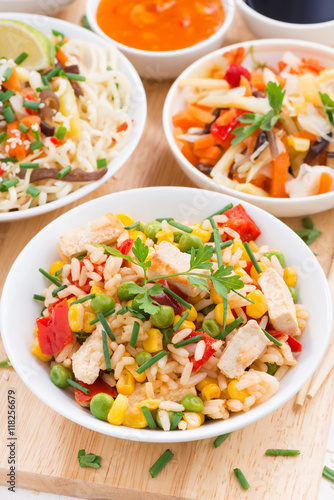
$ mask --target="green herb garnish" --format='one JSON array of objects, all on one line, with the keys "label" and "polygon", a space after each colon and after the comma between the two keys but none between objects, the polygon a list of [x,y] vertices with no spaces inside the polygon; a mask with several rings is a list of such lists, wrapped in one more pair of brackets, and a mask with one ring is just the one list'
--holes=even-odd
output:
[{"label": "green herb garnish", "polygon": [[18,184],[19,182],[20,181],[16,178],[12,179],[3,181],[2,182],[0,185],[0,192],[5,192],[9,190],[9,188],[14,186]]},{"label": "green herb garnish", "polygon": [[96,455],[92,453],[90,453],[86,454],[85,450],[81,449],[78,453],[78,458],[80,467],[89,467],[97,469],[101,467],[101,456]]},{"label": "green herb garnish", "polygon": [[77,388],[86,394],[90,394],[90,390],[86,388],[78,383],[69,378],[67,378],[66,381],[68,384],[76,388]]},{"label": "green herb garnish", "polygon": [[83,303],[91,299],[95,298],[96,295],[94,294],[89,294],[76,300],[72,302],[71,303],[71,307],[74,303],[75,304]]},{"label": "green herb garnish", "polygon": [[267,330],[262,329],[263,333],[265,334],[267,338],[278,346],[282,346],[282,343],[280,342],[266,331]]},{"label": "green herb garnish", "polygon": [[5,82],[7,82],[9,79],[13,71],[13,68],[9,67],[7,67],[3,75],[2,80]]},{"label": "green herb garnish", "polygon": [[[105,318],[111,315],[115,312],[115,308],[114,308],[110,310],[103,314],[103,315]],[[88,324],[93,325],[98,322],[99,322],[99,319],[97,318],[93,320]]]},{"label": "green herb garnish", "polygon": [[222,444],[231,434],[231,433],[232,432],[228,433],[218,436],[215,440],[213,444],[215,448],[216,448]]},{"label": "green herb garnish", "polygon": [[66,72],[65,71],[64,76],[71,80],[76,81],[85,81],[86,79],[86,77],[82,75],[79,75],[75,73],[70,73]]},{"label": "green herb garnish", "polygon": [[248,242],[244,242],[244,244],[243,244],[246,251],[255,269],[258,274],[262,274],[262,272],[263,272],[254,255],[250,247]]},{"label": "green herb garnish", "polygon": [[180,410],[178,413],[177,411],[173,417],[170,427],[170,430],[176,430],[180,421],[181,421],[183,417],[183,414]]},{"label": "green herb garnish", "polygon": [[18,127],[18,128],[21,132],[26,133],[29,131],[29,127],[22,123],[20,123]]},{"label": "green herb garnish", "polygon": [[23,107],[27,109],[31,109],[35,111],[37,111],[39,108],[41,103],[37,101],[24,100],[23,103]]},{"label": "green herb garnish", "polygon": [[146,420],[148,425],[151,429],[155,429],[156,428],[156,424],[153,418],[149,409],[145,406],[144,406],[140,408]]},{"label": "green herb garnish", "polygon": [[149,470],[150,474],[152,478],[155,478],[157,475],[167,464],[173,457],[174,455],[171,451],[170,449],[167,449],[160,457],[152,466]]},{"label": "green herb garnish", "polygon": [[240,484],[243,489],[245,490],[249,489],[250,486],[246,478],[242,472],[239,468],[235,468],[234,470],[233,468],[234,473]]},{"label": "green herb garnish", "polygon": [[107,159],[105,158],[100,158],[102,159],[98,159],[96,160],[97,168],[99,169],[103,168],[107,166]]},{"label": "green herb garnish", "polygon": [[140,326],[138,322],[136,320],[133,325],[133,327],[130,341],[129,343],[131,347],[135,348],[137,342]]},{"label": "green herb garnish", "polygon": [[11,123],[11,122],[15,121],[15,115],[11,106],[6,104],[3,110],[2,109],[2,114],[5,119],[7,123]]},{"label": "green herb garnish", "polygon": [[10,99],[14,94],[15,96],[15,91],[10,89],[5,92],[0,92],[0,102],[4,103]]},{"label": "green herb garnish", "polygon": [[103,329],[102,332],[102,338],[103,350],[106,368],[106,371],[110,372],[111,370],[111,366],[109,349],[107,339],[107,335],[105,331]]},{"label": "green herb garnish", "polygon": [[53,276],[51,276],[48,272],[41,268],[39,268],[39,272],[42,274],[53,283],[58,287],[62,286],[62,283]]},{"label": "green herb garnish", "polygon": [[202,333],[197,335],[192,337],[188,339],[186,339],[175,344],[174,345],[175,348],[177,349],[185,346],[199,341],[203,339]]},{"label": "green herb garnish", "polygon": [[26,163],[20,163],[20,169],[36,169],[40,168],[40,164],[37,162],[28,162]]},{"label": "green herb garnish", "polygon": [[13,366],[12,366],[8,357],[7,356],[4,360],[0,361],[0,368],[9,369],[13,369]]},{"label": "green herb garnish", "polygon": [[168,354],[167,351],[163,350],[164,351],[161,351],[157,354],[151,358],[138,368],[136,371],[139,374],[143,373],[143,372],[158,361],[163,357],[167,355]]},{"label": "green herb garnish", "polygon": [[165,292],[166,293],[174,298],[179,302],[184,305],[187,309],[191,309],[192,307],[191,305],[170,289],[168,287],[164,286],[162,287]]},{"label": "green herb garnish", "polygon": [[271,363],[265,362],[268,368],[267,373],[270,375],[274,376],[279,367],[280,366],[275,363]]},{"label": "green herb garnish", "polygon": [[176,332],[182,324],[187,318],[189,314],[189,313],[187,310],[183,315],[177,322],[174,326],[173,328],[173,332]]},{"label": "green herb garnish", "polygon": [[66,167],[65,167],[58,172],[57,175],[58,179],[61,179],[69,173],[72,169],[73,168],[69,165]]},{"label": "green herb garnish", "polygon": [[102,313],[98,313],[97,315],[98,319],[101,323],[104,329],[108,335],[111,340],[114,341],[115,341],[115,338],[104,316]]},{"label": "green herb garnish", "polygon": [[236,319],[229,325],[218,335],[215,337],[217,341],[218,340],[222,340],[237,327],[244,322],[242,317],[239,317]]},{"label": "green herb garnish", "polygon": [[304,228],[305,229],[297,230],[295,231],[297,235],[301,237],[306,244],[309,245],[311,244],[318,238],[322,235],[322,232],[316,229],[312,219],[309,217],[305,217],[307,218],[302,218],[302,224]]},{"label": "green herb garnish", "polygon": [[324,477],[334,482],[334,470],[328,467],[329,466],[324,466],[322,474]]},{"label": "green herb garnish", "polygon": [[63,284],[65,285],[62,285],[56,289],[52,291],[52,296],[55,297],[59,294],[58,293],[68,287],[66,286],[68,285]]},{"label": "green herb garnish", "polygon": [[93,31],[89,23],[86,15],[83,15],[81,18],[81,25],[82,27],[87,29]]},{"label": "green herb garnish", "polygon": [[321,99],[323,105],[323,109],[329,122],[331,126],[334,126],[334,102],[327,93],[323,93],[319,92],[319,95]]},{"label": "green herb garnish", "polygon": [[[7,140],[9,137],[9,135],[4,131],[0,133],[0,144]],[[0,160],[1,162],[2,160],[2,159]]]},{"label": "green herb garnish", "polygon": [[62,126],[60,126],[57,131],[56,134],[56,138],[60,140],[63,140],[65,136],[67,130],[66,127]]},{"label": "green herb garnish", "polygon": [[299,450],[287,449],[267,449],[265,453],[265,455],[270,456],[295,456],[300,455],[300,451]]},{"label": "green herb garnish", "polygon": [[46,297],[38,294],[34,294],[33,297],[36,300],[44,302]]},{"label": "green herb garnish", "polygon": [[20,65],[28,56],[29,55],[25,52],[23,52],[18,56],[16,56],[18,57],[14,59],[14,62],[18,65]]}]

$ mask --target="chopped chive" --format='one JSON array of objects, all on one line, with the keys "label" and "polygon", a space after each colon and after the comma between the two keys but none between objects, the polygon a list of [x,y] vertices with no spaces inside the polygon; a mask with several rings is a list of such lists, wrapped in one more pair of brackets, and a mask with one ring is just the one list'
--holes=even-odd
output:
[{"label": "chopped chive", "polygon": [[69,164],[68,166],[60,170],[57,174],[58,179],[61,179],[69,173],[72,169],[72,168]]},{"label": "chopped chive", "polygon": [[28,54],[26,52],[22,52],[18,57],[14,59],[14,62],[18,65],[20,65],[28,56]]},{"label": "chopped chive", "polygon": [[115,341],[115,338],[104,316],[102,313],[98,313],[97,316],[103,327],[106,332],[111,340],[114,341]]},{"label": "chopped chive", "polygon": [[6,107],[2,110],[2,114],[5,119],[7,123],[11,123],[11,122],[15,121],[15,116],[13,111],[11,107],[9,106],[7,107]]},{"label": "chopped chive", "polygon": [[171,449],[167,449],[160,457],[152,466],[149,470],[150,474],[152,478],[155,478],[157,475],[167,464],[173,457],[175,455],[169,450]]},{"label": "chopped chive", "polygon": [[29,131],[29,127],[24,124],[25,123],[20,123],[18,127],[18,128],[21,132],[26,133]]},{"label": "chopped chive", "polygon": [[186,318],[187,318],[189,314],[188,310],[180,319],[175,325],[173,328],[173,332],[176,332]]},{"label": "chopped chive", "polygon": [[62,285],[56,289],[52,291],[52,296],[55,297],[59,294],[58,293],[68,287],[66,286],[68,285],[63,284],[65,285]]},{"label": "chopped chive", "polygon": [[96,160],[97,168],[99,169],[103,168],[107,166],[107,159],[105,158],[101,158],[103,159],[98,159]]},{"label": "chopped chive", "polygon": [[221,241],[221,235],[220,237],[219,231],[212,217],[208,217],[211,225],[213,229],[214,240],[215,248],[217,256],[217,261],[218,267],[219,269],[222,265],[222,256],[220,247]]},{"label": "chopped chive", "polygon": [[203,338],[202,334],[199,334],[190,338],[174,344],[174,347],[177,349],[182,347],[199,341],[203,339]]},{"label": "chopped chive", "polygon": [[334,482],[334,470],[328,467],[329,466],[324,466],[322,473],[323,476],[328,479]]},{"label": "chopped chive", "polygon": [[30,144],[30,149],[33,151],[35,151],[43,148],[44,145],[39,139],[35,141]]},{"label": "chopped chive", "polygon": [[10,89],[3,93],[2,91],[0,94],[0,102],[4,103],[10,99],[14,94],[15,96],[15,91]]},{"label": "chopped chive", "polygon": [[26,193],[31,195],[34,198],[36,198],[41,192],[38,188],[33,185],[29,185],[26,191]]},{"label": "chopped chive", "polygon": [[241,486],[244,490],[247,490],[250,486],[247,480],[242,472],[239,468],[234,468],[236,469],[233,469],[235,475],[239,482]]},{"label": "chopped chive", "polygon": [[39,130],[36,130],[32,128],[32,130],[31,128],[32,134],[36,141],[39,140],[40,136],[39,138]]},{"label": "chopped chive", "polygon": [[266,331],[267,330],[262,329],[263,333],[265,334],[267,338],[277,345],[280,346],[282,346],[282,343],[280,342]]},{"label": "chopped chive", "polygon": [[10,157],[8,158],[4,158],[0,159],[1,162],[8,163],[17,163],[18,159],[17,161],[16,157]]},{"label": "chopped chive", "polygon": [[[9,137],[9,135],[4,131],[0,133],[0,144],[7,140]],[[1,162],[3,160],[1,159],[0,159]]]},{"label": "chopped chive", "polygon": [[[232,245],[233,244],[233,240],[228,240],[220,244],[220,248],[221,250],[226,248]],[[191,250],[187,250],[187,252],[185,253],[191,254]],[[197,253],[199,249],[193,249],[195,250],[195,254]],[[214,248],[213,253],[216,253],[216,248]],[[205,247],[210,245],[204,245]]]},{"label": "chopped chive", "polygon": [[44,87],[46,87],[48,90],[50,87],[50,85],[49,85],[47,77],[44,75],[41,76],[41,77]]},{"label": "chopped chive", "polygon": [[42,317],[44,312],[47,308],[45,305],[41,311],[40,316]]},{"label": "chopped chive", "polygon": [[31,110],[37,111],[39,109],[40,103],[41,102],[36,101],[24,100],[23,103],[23,107],[29,109],[33,109]]},{"label": "chopped chive", "polygon": [[[108,311],[103,315],[105,318],[111,315],[115,312],[115,308],[112,309]],[[100,321],[99,320],[98,318],[97,318],[93,320],[88,324],[93,325]]]},{"label": "chopped chive", "polygon": [[222,340],[238,326],[243,322],[243,318],[241,317],[239,317],[236,319],[229,325],[218,335],[215,337],[217,341],[218,340]]},{"label": "chopped chive", "polygon": [[140,325],[139,324],[136,320],[133,325],[133,327],[130,341],[129,343],[131,347],[135,347],[136,345],[137,340],[139,332]]},{"label": "chopped chive", "polygon": [[171,220],[167,222],[172,226],[181,230],[187,233],[192,233],[193,229],[189,227],[177,222],[172,219]]},{"label": "chopped chive", "polygon": [[265,455],[272,456],[295,456],[300,455],[300,451],[299,450],[287,449],[267,449],[265,453]]},{"label": "chopped chive", "polygon": [[40,168],[40,164],[37,162],[32,162],[28,163],[20,163],[20,168],[23,169],[36,169]]},{"label": "chopped chive", "polygon": [[84,387],[78,383],[69,378],[67,378],[66,381],[68,384],[76,388],[77,388],[86,394],[90,394],[90,390]]},{"label": "chopped chive", "polygon": [[50,89],[49,85],[44,85],[40,87],[37,87],[36,90],[38,92],[43,92],[41,91]]},{"label": "chopped chive", "polygon": [[155,220],[159,222],[167,221],[169,224],[169,221],[174,220],[171,218],[164,217],[162,218],[156,218]]},{"label": "chopped chive", "polygon": [[131,307],[127,305],[125,306],[117,312],[117,315],[124,314],[127,312],[130,312],[135,316],[142,321],[145,321],[146,319],[145,315],[136,310]]},{"label": "chopped chive", "polygon": [[86,77],[82,75],[80,75],[73,73],[65,72],[64,74],[68,79],[76,81],[86,81]]},{"label": "chopped chive", "polygon": [[106,366],[106,371],[111,371],[111,366],[109,349],[107,341],[107,335],[105,331],[103,329],[102,332],[102,338],[103,348],[104,358]]},{"label": "chopped chive", "polygon": [[205,219],[211,220],[209,219],[217,215],[221,215],[228,210],[234,207],[232,202],[221,209],[212,214],[208,217]]},{"label": "chopped chive", "polygon": [[228,433],[218,436],[215,440],[213,444],[215,448],[216,448],[222,444],[231,434],[231,433],[232,432]]},{"label": "chopped chive", "polygon": [[88,300],[95,298],[96,295],[94,294],[89,294],[85,296],[72,302],[71,305],[86,302]]},{"label": "chopped chive", "polygon": [[184,305],[187,309],[191,309],[192,308],[191,304],[190,304],[183,299],[178,295],[167,287],[164,286],[162,287],[165,292],[166,293],[174,298],[179,302]]},{"label": "chopped chive", "polygon": [[140,221],[138,221],[132,224],[133,225],[125,226],[124,229],[129,230],[137,228],[141,223],[140,222]]},{"label": "chopped chive", "polygon": [[158,361],[163,357],[167,355],[168,354],[167,351],[163,350],[164,351],[161,351],[157,354],[151,358],[138,368],[136,371],[139,374],[143,373],[143,372]]},{"label": "chopped chive", "polygon": [[49,274],[48,272],[41,268],[39,268],[39,272],[42,274],[53,283],[58,287],[62,286],[62,283],[54,277]]},{"label": "chopped chive", "polygon": [[19,183],[19,180],[16,178],[8,180],[2,182],[0,186],[0,192],[4,192],[8,191],[9,188],[14,186]]},{"label": "chopped chive", "polygon": [[51,70],[47,75],[44,75],[46,78],[48,82],[53,78],[53,77],[58,75],[61,69],[59,66],[57,66]]},{"label": "chopped chive", "polygon": [[36,300],[44,302],[46,297],[41,295],[35,294],[34,293],[33,298]]},{"label": "chopped chive", "polygon": [[60,268],[60,269],[56,271],[54,275],[57,276],[58,276],[62,273],[63,269],[63,267]]},{"label": "chopped chive", "polygon": [[60,126],[57,131],[56,134],[56,138],[60,140],[63,140],[67,131],[66,127],[62,126]]},{"label": "chopped chive", "polygon": [[178,413],[177,411],[173,417],[170,427],[170,430],[176,430],[178,426],[178,425],[181,420],[183,416],[183,413],[179,411]]},{"label": "chopped chive", "polygon": [[151,429],[155,429],[156,428],[156,424],[149,409],[145,406],[144,406],[140,408],[146,420],[148,425]]},{"label": "chopped chive", "polygon": [[109,64],[106,69],[109,71],[112,71],[112,68]]},{"label": "chopped chive", "polygon": [[7,67],[3,75],[2,80],[3,82],[7,82],[9,79],[13,71],[13,68],[9,67]]},{"label": "chopped chive", "polygon": [[244,242],[243,244],[250,259],[254,267],[258,274],[260,274],[263,272],[256,259],[248,243],[249,242]]}]

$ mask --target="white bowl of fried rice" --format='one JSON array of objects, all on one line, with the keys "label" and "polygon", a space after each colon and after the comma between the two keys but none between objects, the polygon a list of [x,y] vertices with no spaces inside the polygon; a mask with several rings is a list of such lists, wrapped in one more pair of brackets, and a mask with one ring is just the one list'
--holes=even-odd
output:
[{"label": "white bowl of fried rice", "polygon": [[[146,97],[142,83],[136,71],[126,57],[111,44],[103,40],[91,31],[62,20],[33,14],[1,13],[2,24],[10,21],[24,23],[21,30],[23,38],[34,29],[45,35],[55,44],[55,58],[43,67],[29,67],[25,60],[21,63],[15,63],[15,48],[8,59],[2,59],[0,72],[13,71],[18,75],[21,88],[16,90],[7,103],[14,113],[11,119],[21,127],[13,130],[8,120],[1,116],[0,131],[8,137],[0,143],[0,222],[8,222],[43,214],[62,207],[83,197],[105,183],[120,169],[133,153],[142,135],[146,119]],[[33,145],[33,137],[25,124],[32,114],[41,121],[35,125],[41,143],[39,148]],[[20,156],[13,147],[18,144],[25,146],[26,151]],[[28,109],[25,104],[27,100],[40,108]],[[57,71],[57,66],[59,71],[55,76],[48,79],[48,72]],[[24,44],[19,41],[20,53],[24,55]],[[11,157],[15,158],[15,163],[11,163]],[[6,51],[11,51],[9,43]]]},{"label": "white bowl of fried rice", "polygon": [[[1,332],[6,352],[17,373],[33,393],[47,405],[66,418],[87,428],[103,434],[130,440],[159,443],[183,442],[208,438],[228,433],[251,424],[279,408],[296,394],[320,364],[329,341],[332,321],[332,302],[326,277],[317,259],[308,247],[290,228],[268,213],[246,202],[241,202],[242,207],[258,228],[248,222],[247,228],[256,228],[256,243],[250,241],[251,235],[232,225],[233,214],[240,213],[239,200],[224,194],[191,188],[175,187],[152,187],[116,193],[94,200],[75,208],[56,219],[36,235],[23,250],[11,268],[4,286],[1,301]],[[194,428],[189,424],[191,418],[184,413],[181,423],[175,431],[168,431],[163,413],[159,416],[164,429],[136,428],[112,424],[111,420],[99,420],[89,410],[78,405],[73,396],[73,388],[61,389],[50,380],[50,363],[36,358],[31,351],[36,317],[40,316],[41,302],[33,299],[33,295],[42,293],[55,310],[60,299],[53,300],[51,291],[55,289],[38,271],[39,267],[48,271],[52,262],[59,260],[57,244],[63,261],[62,274],[74,273],[74,266],[79,269],[78,258],[66,260],[71,254],[80,253],[78,235],[99,234],[112,223],[117,225],[117,249],[132,236],[112,215],[102,218],[106,213],[129,214],[136,221],[148,222],[155,218],[173,218],[180,223],[196,230],[210,231],[208,217],[229,204],[235,205],[224,215],[215,215],[214,219],[222,240],[234,240],[221,251],[224,265],[234,264],[233,277],[244,276],[243,286],[247,286],[247,293],[261,293],[245,256],[239,248],[238,235],[245,241],[249,240],[255,258],[263,267],[261,289],[268,303],[267,310],[260,319],[233,291],[229,293],[228,300],[235,317],[242,315],[245,324],[237,330],[233,330],[224,342],[214,342],[213,347],[216,351],[195,373],[185,373],[190,359],[195,363],[203,354],[184,360],[190,345],[175,354],[175,343],[164,347],[168,352],[168,362],[175,372],[166,371],[166,362],[158,363],[155,372],[151,370],[145,383],[136,392],[143,390],[145,405],[149,405],[147,391],[154,391],[154,397],[165,413],[169,408],[182,411],[183,400],[168,397],[168,388],[186,391],[191,377],[196,377],[197,393],[203,400],[205,423]],[[89,293],[90,286],[103,286],[105,293],[114,298],[117,312],[127,303],[118,299],[118,286],[129,278],[140,283],[138,268],[125,266],[125,261],[113,256],[103,257],[102,248],[88,247],[91,253],[89,266],[84,271],[89,274],[89,286],[84,292],[77,290],[73,281],[79,277],[72,275],[71,283],[63,281],[62,300],[66,303],[68,297]],[[148,318],[144,321],[131,317],[130,309],[126,316],[111,315],[108,323],[117,337],[111,348],[114,352],[122,346],[123,366],[136,366],[130,359],[143,350],[142,342],[152,324]],[[226,354],[237,338],[248,325],[259,331],[259,326],[270,332],[281,345],[270,342],[268,337],[257,332],[266,346],[259,356],[252,341],[239,352],[243,365],[242,372],[226,375],[230,369]],[[174,232],[172,240],[155,243],[148,238],[145,245],[152,247],[151,260],[156,262],[160,246],[173,248],[175,264],[179,258],[188,259],[172,242],[177,236]],[[207,318],[215,318],[219,300],[198,294],[203,292],[196,290],[185,298],[201,311],[204,305],[214,301],[214,314],[209,312]],[[285,283],[295,287],[295,303],[285,297],[275,318],[269,302],[286,287]],[[119,390],[119,366],[106,376],[102,360],[97,372],[110,387]],[[207,376],[213,377],[213,385],[218,385],[222,393],[205,398],[205,386],[198,390],[199,378],[205,381]],[[136,349],[128,347],[130,325],[135,319],[141,324]],[[243,403],[231,396],[229,384],[234,376],[241,385],[238,389],[247,393]],[[80,385],[92,371],[88,364],[79,376],[73,359],[72,368]],[[91,262],[99,266],[110,266],[103,279],[108,280],[103,284]],[[162,231],[181,231],[163,220]],[[275,285],[271,298],[265,279],[266,275]],[[72,367],[65,354],[62,358],[56,356],[56,362]],[[293,268],[296,272],[297,284],[285,280],[294,276]],[[276,363],[273,376],[264,372]],[[84,347],[75,347],[77,361]],[[114,259],[119,259],[117,273],[113,271]],[[85,275],[83,281],[76,281],[77,287],[87,283]],[[286,308],[287,317],[282,321],[281,311]],[[189,282],[175,282],[179,286],[189,286]],[[116,245],[110,236],[109,250]],[[180,328],[176,335],[181,338],[185,336]],[[202,332],[198,322],[194,334]],[[41,341],[40,330],[34,342]],[[86,225],[100,218],[99,224]],[[92,336],[100,335],[97,327]],[[96,244],[103,240],[89,239]],[[192,388],[189,393],[196,394],[196,388]],[[128,396],[121,397],[131,400],[131,390]],[[282,254],[286,260],[282,269]],[[199,221],[203,227],[192,225]],[[196,321],[203,322],[198,313]],[[216,245],[207,240],[206,245]],[[294,309],[289,318],[288,310]],[[273,251],[275,255],[268,255],[268,251]],[[20,303],[20,314],[16,313]]]}]

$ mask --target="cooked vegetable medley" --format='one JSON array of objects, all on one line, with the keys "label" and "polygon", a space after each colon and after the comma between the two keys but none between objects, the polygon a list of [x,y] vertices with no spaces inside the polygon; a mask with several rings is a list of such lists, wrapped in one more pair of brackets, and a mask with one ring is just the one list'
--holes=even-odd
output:
[{"label": "cooked vegetable medley", "polygon": [[334,189],[334,142],[333,137],[334,115],[334,70],[313,59],[300,57],[290,52],[284,53],[277,66],[272,67],[269,62],[255,60],[252,49],[247,54],[242,47],[223,54],[190,78],[180,80],[179,87],[189,89],[185,94],[186,108],[173,116],[174,136],[183,154],[192,165],[219,184],[241,192],[259,196],[286,197],[296,198],[326,193]]},{"label": "cooked vegetable medley", "polygon": [[302,346],[297,339],[305,328],[308,315],[303,305],[297,304],[297,275],[279,250],[255,242],[262,232],[242,206],[230,204],[202,221],[193,224],[175,221],[172,217],[161,218],[147,223],[136,221],[126,214],[108,214],[60,237],[58,245],[61,260],[51,263],[50,270],[39,269],[49,282],[47,289],[33,298],[45,304],[37,321],[32,351],[41,361],[50,363],[50,380],[60,388],[73,386],[76,401],[82,406],[87,407],[96,418],[127,427],[172,430],[195,429],[210,419],[227,419],[234,413],[244,412],[270,398],[278,390],[280,378],[298,362],[294,354],[301,352]]}]

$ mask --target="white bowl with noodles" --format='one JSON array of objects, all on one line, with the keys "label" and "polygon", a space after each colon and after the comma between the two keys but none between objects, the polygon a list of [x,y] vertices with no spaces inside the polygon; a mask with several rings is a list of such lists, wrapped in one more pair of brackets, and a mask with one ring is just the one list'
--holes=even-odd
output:
[{"label": "white bowl with noodles", "polygon": [[156,80],[167,80],[176,78],[187,66],[200,57],[221,46],[227,32],[230,27],[234,17],[235,7],[234,1],[228,0],[221,0],[224,8],[225,16],[222,26],[212,35],[206,39],[191,46],[176,50],[160,51],[152,51],[139,49],[125,45],[108,36],[100,27],[97,22],[97,10],[101,0],[87,0],[86,5],[86,12],[89,23],[95,32],[100,35],[103,39],[110,41],[115,44],[117,48],[125,54],[137,70],[141,77]]},{"label": "white bowl with noodles", "polygon": [[[7,212],[0,212],[0,222],[10,222],[27,218],[43,214],[58,209],[76,201],[95,190],[111,178],[124,164],[130,157],[138,145],[144,129],[146,120],[147,106],[145,91],[141,80],[133,66],[123,54],[115,49],[116,60],[118,68],[123,72],[129,82],[130,88],[130,102],[128,114],[133,121],[133,126],[128,141],[116,157],[109,162],[107,173],[100,179],[96,181],[88,183],[76,190],[61,198],[39,206],[22,210]],[[71,39],[76,39],[103,47],[110,45],[107,41],[103,40],[93,32],[68,22],[54,18],[32,14],[0,13],[0,19],[4,19],[20,21],[30,25],[48,36],[52,34],[52,29],[63,33]]]},{"label": "white bowl with noodles", "polygon": [[[111,425],[107,422],[98,420],[88,410],[81,407],[75,402],[73,393],[56,387],[49,379],[49,365],[39,361],[30,351],[36,317],[40,314],[40,304],[33,300],[33,294],[45,289],[45,279],[38,271],[39,266],[46,269],[58,256],[56,245],[60,236],[66,231],[76,229],[108,212],[127,212],[137,220],[147,222],[156,217],[170,217],[191,223],[201,220],[229,203],[238,204],[239,200],[225,194],[193,188],[175,187],[151,187],[115,193],[89,202],[73,209],[55,220],[39,232],[20,253],[8,274],[2,293],[0,314],[1,318],[1,332],[6,352],[20,378],[40,400],[64,417],[85,427],[103,434],[130,440],[159,443],[183,442],[208,438],[233,431],[253,423],[277,409],[294,396],[317,368],[325,352],[330,338],[332,321],[332,303],[328,283],[319,262],[308,247],[291,229],[270,214],[248,203],[243,203],[244,208],[257,224],[262,232],[257,241],[283,252],[288,266],[294,267],[298,275],[298,301],[305,305],[310,314],[306,328],[301,338],[303,349],[301,353],[296,355],[298,362],[296,366],[292,367],[281,381],[278,390],[270,399],[242,414],[236,414],[227,420],[209,421],[197,429],[183,431],[167,432],[160,430],[136,429]],[[17,304],[20,304],[20,314],[17,314]]]},{"label": "white bowl with noodles", "polygon": [[[201,172],[188,161],[181,152],[173,135],[173,129],[172,118],[175,113],[185,109],[186,105],[185,100],[188,90],[178,88],[178,82],[200,72],[214,61],[219,59],[226,52],[243,46],[247,52],[253,46],[254,57],[261,62],[266,61],[270,65],[275,66],[284,52],[290,51],[300,57],[305,57],[317,59],[322,63],[334,69],[334,52],[333,48],[311,42],[303,41],[279,39],[268,39],[243,42],[224,47],[200,59],[187,68],[178,78],[171,87],[165,101],[163,112],[163,125],[166,138],[170,148],[177,162],[190,179],[199,187],[210,189],[234,196],[258,206],[279,217],[290,217],[316,213],[334,208],[334,191],[319,195],[295,198],[278,198],[259,196],[241,192],[217,183],[211,178]],[[251,57],[249,53],[244,60],[249,61]]]}]

